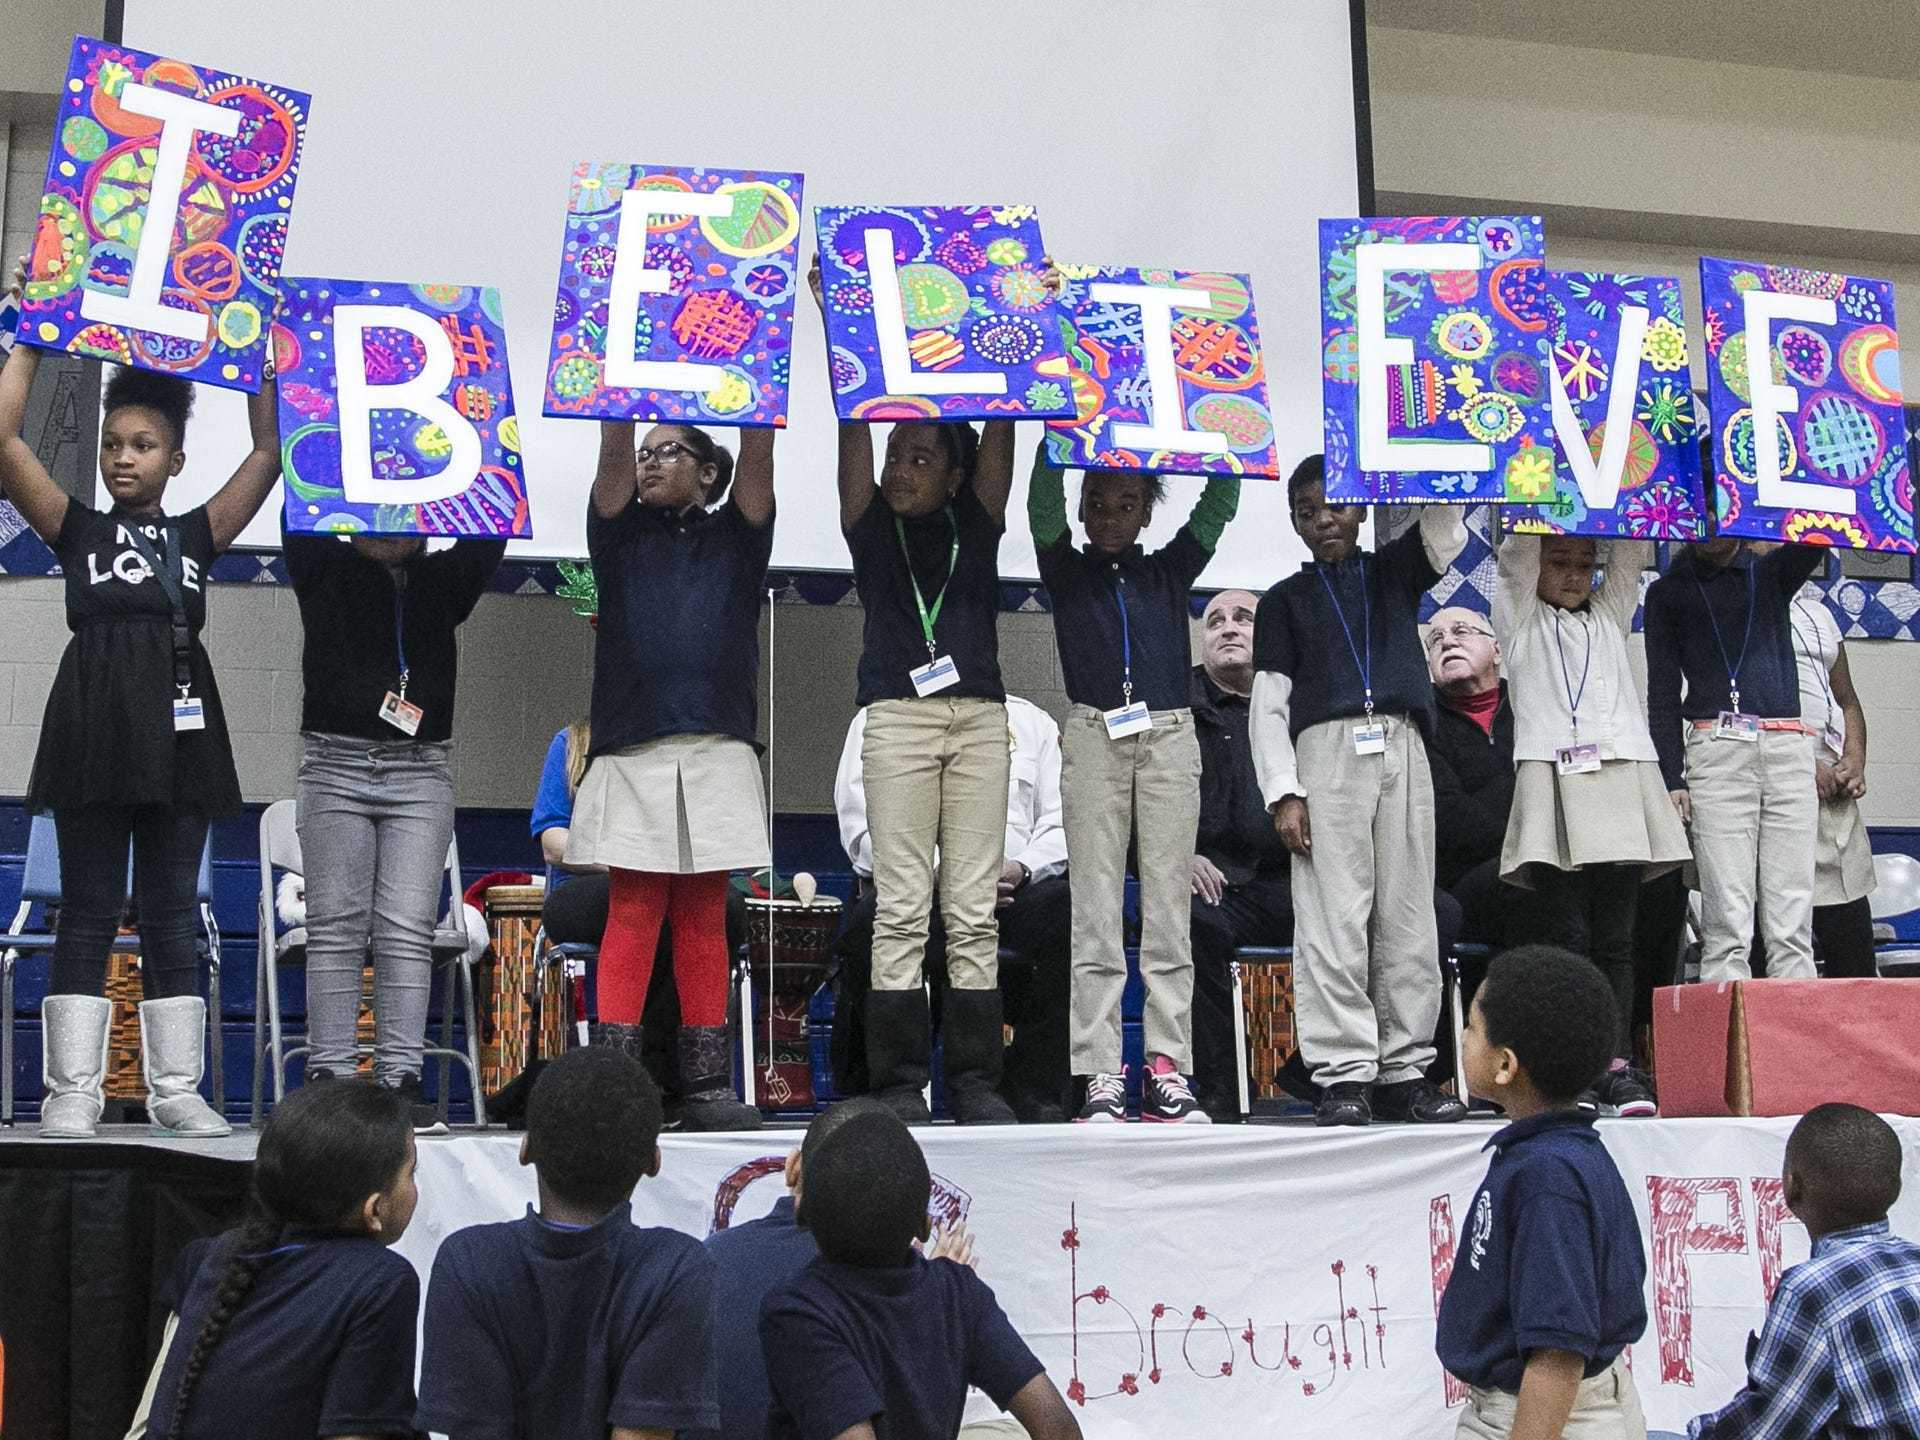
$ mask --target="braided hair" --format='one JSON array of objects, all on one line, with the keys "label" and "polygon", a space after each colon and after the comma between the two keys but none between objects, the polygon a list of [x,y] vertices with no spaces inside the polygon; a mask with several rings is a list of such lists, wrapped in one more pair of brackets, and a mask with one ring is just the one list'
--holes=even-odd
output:
[{"label": "braided hair", "polygon": [[359,1232],[358,1211],[368,1195],[388,1189],[406,1162],[411,1129],[409,1114],[397,1091],[365,1080],[347,1079],[303,1087],[277,1105],[263,1130],[253,1167],[245,1220],[222,1242],[223,1270],[182,1367],[168,1431],[180,1435],[198,1385],[213,1354],[289,1227],[347,1233]]}]

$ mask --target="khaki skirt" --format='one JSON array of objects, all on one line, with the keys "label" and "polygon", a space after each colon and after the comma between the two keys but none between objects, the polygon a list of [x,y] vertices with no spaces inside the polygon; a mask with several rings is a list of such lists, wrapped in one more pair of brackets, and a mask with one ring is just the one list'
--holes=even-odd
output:
[{"label": "khaki skirt", "polygon": [[668,736],[595,757],[578,787],[565,862],[658,873],[686,874],[758,867],[767,864],[767,813],[759,763],[752,746],[736,738],[711,733]]},{"label": "khaki skirt", "polygon": [[1502,880],[1531,889],[1535,866],[1567,871],[1600,864],[1637,864],[1645,866],[1644,879],[1652,879],[1692,858],[1684,827],[1668,796],[1657,763],[1613,759],[1590,773],[1561,775],[1552,761],[1523,760],[1517,764],[1514,796],[1500,864]]},{"label": "khaki skirt", "polygon": [[1869,830],[1856,801],[1848,797],[1819,804],[1814,904],[1820,907],[1847,903],[1871,894],[1875,887],[1875,874]]}]

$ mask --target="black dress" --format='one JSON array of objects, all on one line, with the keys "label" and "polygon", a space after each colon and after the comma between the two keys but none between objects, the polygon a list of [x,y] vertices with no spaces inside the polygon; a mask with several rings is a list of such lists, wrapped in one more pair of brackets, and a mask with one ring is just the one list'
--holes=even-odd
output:
[{"label": "black dress", "polygon": [[176,547],[183,563],[182,588],[192,639],[193,694],[204,703],[205,729],[177,733],[173,728],[174,677],[170,605],[164,589],[126,538],[134,521],[117,510],[103,513],[72,500],[53,549],[65,575],[68,624],[72,632],[46,705],[27,802],[30,811],[87,806],[183,805],[218,817],[238,810],[242,799],[210,660],[198,638],[206,619],[206,579],[215,551],[206,509],[139,522],[142,534],[163,562]]}]

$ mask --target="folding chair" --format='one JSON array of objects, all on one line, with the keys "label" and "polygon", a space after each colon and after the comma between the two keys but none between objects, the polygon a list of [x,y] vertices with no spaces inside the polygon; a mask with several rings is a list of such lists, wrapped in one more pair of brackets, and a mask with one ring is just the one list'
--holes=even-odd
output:
[{"label": "folding chair", "polygon": [[[50,954],[56,938],[50,929],[27,930],[27,923],[36,904],[44,911],[60,903],[62,891],[56,826],[50,813],[31,816],[20,904],[9,930],[0,943],[0,1045],[0,1124],[14,1124],[14,1096],[15,966],[27,954]],[[211,835],[202,851],[197,883],[197,903],[209,967],[208,1018],[213,1109],[224,1114],[223,1044],[221,1030],[220,939],[211,904]],[[140,953],[139,936],[116,935],[110,948],[114,953]],[[130,852],[128,892],[132,894],[132,861]]]},{"label": "folding chair", "polygon": [[1912,978],[1920,975],[1920,945],[1900,938],[1903,925],[1920,913],[1920,860],[1902,852],[1883,852],[1873,855],[1876,887],[1871,897],[1877,971],[1882,978]]},{"label": "folding chair", "polygon": [[[304,874],[304,864],[295,824],[295,801],[282,799],[266,807],[260,822],[260,883],[258,907],[252,1110],[254,1124],[261,1119],[266,1064],[271,1062],[274,1102],[283,1098],[288,1064],[310,1053],[310,1044],[285,1047],[278,979],[282,965],[304,965],[307,933],[303,928],[274,936],[274,869]],[[447,917],[437,926],[431,943],[433,968],[445,972],[442,997],[441,1044],[424,1046],[423,1055],[439,1060],[438,1111],[443,1121],[448,1115],[451,1065],[457,1061],[468,1069],[476,1127],[485,1128],[485,1102],[480,1078],[479,1045],[473,968],[468,956],[468,938],[457,839],[450,843],[445,862],[445,882],[450,899]],[[453,1049],[454,1006],[460,1005],[465,1027],[465,1050]]]}]

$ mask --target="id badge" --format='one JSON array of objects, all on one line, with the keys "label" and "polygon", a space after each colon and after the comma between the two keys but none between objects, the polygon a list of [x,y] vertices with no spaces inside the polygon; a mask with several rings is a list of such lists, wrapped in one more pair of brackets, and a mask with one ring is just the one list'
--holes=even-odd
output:
[{"label": "id badge", "polygon": [[1597,772],[1603,767],[1598,744],[1587,743],[1570,745],[1556,750],[1557,774],[1562,775],[1584,774]]},{"label": "id badge", "polygon": [[204,703],[200,698],[189,695],[176,697],[172,703],[173,729],[177,732],[203,731],[205,727]]},{"label": "id badge", "polygon": [[1384,720],[1373,720],[1354,725],[1352,731],[1354,752],[1359,755],[1381,754],[1386,750],[1387,727]]},{"label": "id badge", "polygon": [[910,677],[917,696],[925,697],[958,684],[960,679],[955,664],[950,656],[943,655],[934,659],[927,664],[910,671]]},{"label": "id badge", "polygon": [[1151,712],[1145,702],[1134,703],[1103,712],[1102,716],[1110,740],[1117,740],[1150,730],[1152,726]]},{"label": "id badge", "polygon": [[405,700],[392,690],[385,694],[378,711],[379,718],[409,736],[417,735],[424,717],[424,709]]},{"label": "id badge", "polygon": [[1760,720],[1757,716],[1736,711],[1724,711],[1719,713],[1713,735],[1714,740],[1730,740],[1745,743],[1757,743],[1760,733]]},{"label": "id badge", "polygon": [[1836,761],[1843,757],[1844,745],[1843,735],[1837,727],[1827,726],[1822,731],[1822,743]]}]

